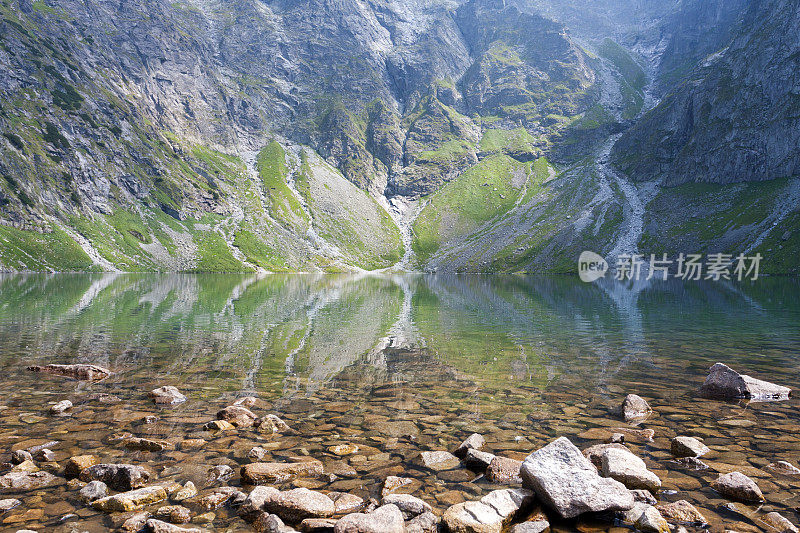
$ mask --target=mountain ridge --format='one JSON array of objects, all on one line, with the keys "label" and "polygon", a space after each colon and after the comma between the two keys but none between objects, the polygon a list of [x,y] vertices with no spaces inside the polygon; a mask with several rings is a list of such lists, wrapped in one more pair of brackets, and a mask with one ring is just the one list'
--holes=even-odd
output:
[{"label": "mountain ridge", "polygon": [[[579,10],[567,0],[552,3],[492,0],[425,2],[394,0],[223,2],[208,0],[122,4],[104,2],[2,0],[0,146],[0,267],[5,270],[80,270],[283,271],[408,268],[443,271],[572,271],[582,248],[609,253],[628,230],[629,199],[617,183],[664,181],[653,194],[631,184],[636,194],[659,205],[677,202],[681,183],[622,162],[625,146],[645,146],[636,153],[645,162],[660,148],[636,140],[637,131],[647,131],[676,97],[661,87],[682,61],[692,63],[698,50],[712,49],[727,38],[726,22],[717,33],[693,30],[720,16],[688,17],[697,4],[687,0],[672,10],[645,2],[611,36],[586,33],[594,10]],[[713,230],[697,236],[681,217],[655,221],[647,212],[636,251],[679,250],[689,244],[708,250],[772,246],[779,272],[797,271],[790,258],[800,222],[791,209],[780,217],[781,237],[764,238],[765,226],[785,194],[766,187],[733,202],[733,213],[723,211],[706,192],[693,199],[697,210],[720,220]],[[611,158],[627,175],[608,182],[598,159],[608,138],[625,131]],[[666,44],[685,34],[708,39],[688,50]],[[740,220],[753,203],[762,204],[760,220]],[[660,107],[645,113],[651,93],[665,93]],[[738,9],[708,6],[701,12],[724,13],[727,22]],[[604,0],[595,9],[619,10],[623,2]]]}]

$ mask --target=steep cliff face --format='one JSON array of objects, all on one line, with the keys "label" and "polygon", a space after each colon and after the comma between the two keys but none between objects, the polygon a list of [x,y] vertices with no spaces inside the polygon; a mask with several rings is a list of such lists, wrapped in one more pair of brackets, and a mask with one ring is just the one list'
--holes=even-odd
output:
[{"label": "steep cliff face", "polygon": [[[0,269],[242,270],[377,269],[401,265],[433,270],[568,270],[580,249],[615,250],[622,238],[665,236],[680,223],[649,224],[630,201],[630,185],[610,170],[607,155],[634,180],[657,180],[664,185],[770,179],[798,175],[798,12],[787,0],[676,0],[602,0],[588,5],[572,0],[199,0],[128,2],[101,0],[0,0]],[[664,193],[656,198],[663,211],[677,196]],[[664,97],[659,106],[643,115],[655,98]],[[717,234],[703,237],[710,242],[728,242]]]},{"label": "steep cliff face", "polygon": [[741,14],[742,22],[734,37],[699,63],[685,80],[668,94],[662,102],[624,135],[614,149],[613,158],[616,164],[632,178],[638,180],[662,180],[667,186],[690,182],[730,183],[748,181],[760,181],[797,176],[800,172],[800,36],[800,11],[793,1],[765,0],[753,3]]}]

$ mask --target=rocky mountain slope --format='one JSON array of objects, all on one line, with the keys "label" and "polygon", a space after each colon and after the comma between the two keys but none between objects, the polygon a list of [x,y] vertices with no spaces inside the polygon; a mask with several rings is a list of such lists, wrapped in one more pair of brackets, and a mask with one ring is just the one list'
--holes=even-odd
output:
[{"label": "rocky mountain slope", "polygon": [[[8,270],[177,270],[184,271],[414,269],[449,271],[572,271],[579,251],[634,251],[771,250],[776,272],[797,270],[791,254],[798,244],[796,132],[797,12],[788,1],[734,2],[602,0],[587,8],[571,0],[363,0],[116,2],[101,0],[0,0],[0,268]],[[688,191],[682,184],[690,180],[725,184]],[[692,225],[698,215],[717,221],[702,231]],[[757,23],[767,15],[782,22],[776,27]],[[730,181],[770,181],[733,187]]]}]

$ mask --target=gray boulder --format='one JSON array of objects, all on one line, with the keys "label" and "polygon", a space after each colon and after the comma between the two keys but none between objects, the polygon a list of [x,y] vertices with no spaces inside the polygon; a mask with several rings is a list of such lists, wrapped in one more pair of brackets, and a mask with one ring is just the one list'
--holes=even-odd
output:
[{"label": "gray boulder", "polygon": [[524,485],[534,491],[540,501],[557,512],[564,518],[572,518],[587,512],[622,511],[630,509],[634,504],[633,496],[623,484],[613,479],[601,477],[590,461],[564,436],[528,456],[521,467],[521,475]]},{"label": "gray boulder", "polygon": [[780,400],[786,399],[791,395],[792,389],[753,378],[747,375],[740,374],[722,363],[717,363],[710,368],[709,374],[700,389],[700,395],[705,398],[728,399],[746,398],[759,401]]}]

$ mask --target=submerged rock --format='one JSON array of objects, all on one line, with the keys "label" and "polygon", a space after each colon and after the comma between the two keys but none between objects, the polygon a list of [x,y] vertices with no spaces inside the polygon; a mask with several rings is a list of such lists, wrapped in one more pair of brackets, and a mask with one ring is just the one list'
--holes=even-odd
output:
[{"label": "submerged rock", "polygon": [[380,496],[385,496],[388,494],[399,492],[412,492],[421,486],[421,482],[412,478],[399,477],[395,476],[389,476],[385,479]]},{"label": "submerged rock", "polygon": [[96,464],[81,471],[80,475],[80,479],[87,482],[95,480],[101,481],[108,485],[112,489],[120,491],[129,491],[136,488],[144,486],[150,479],[152,475],[149,471],[140,466],[128,464]]},{"label": "submerged rock", "polygon": [[187,399],[176,387],[167,385],[157,388],[148,393],[149,397],[153,399],[156,404],[165,405],[173,405],[183,403]]},{"label": "submerged rock", "polygon": [[376,509],[370,513],[357,513],[349,514],[337,521],[334,531],[336,533],[405,533],[405,527],[402,513],[395,505],[384,505]]},{"label": "submerged rock", "polygon": [[709,369],[709,374],[700,389],[700,395],[707,398],[730,399],[745,398],[762,401],[787,399],[791,395],[792,389],[753,378],[747,375],[740,374],[722,363],[717,363]]},{"label": "submerged rock", "polygon": [[193,482],[188,480],[183,486],[183,487],[174,492],[171,496],[171,500],[175,502],[181,502],[192,497],[196,496],[198,492]]},{"label": "submerged rock", "polygon": [[124,446],[129,449],[157,452],[173,448],[173,444],[164,440],[154,440],[145,438],[131,437],[123,441]]},{"label": "submerged rock", "polygon": [[458,467],[462,462],[455,456],[449,452],[445,451],[423,451],[420,456],[422,465],[428,469],[436,471],[451,470]]},{"label": "submerged rock", "polygon": [[27,370],[38,372],[68,377],[79,380],[88,381],[99,381],[106,378],[111,375],[111,371],[101,366],[88,364],[73,364],[67,365],[53,364],[42,366],[30,366]]},{"label": "submerged rock", "polygon": [[706,454],[710,451],[708,447],[696,438],[684,436],[679,436],[672,439],[671,444],[671,452],[674,456],[679,458],[688,457],[699,457]]},{"label": "submerged rock", "polygon": [[168,496],[166,490],[161,486],[153,486],[149,487],[145,487],[105,497],[97,500],[92,503],[92,507],[99,510],[107,512],[126,512],[135,511],[143,508],[148,505],[166,500]]},{"label": "submerged rock", "polygon": [[207,530],[193,527],[182,527],[155,519],[152,518],[147,520],[146,525],[148,530],[152,533],[208,533]]},{"label": "submerged rock", "polygon": [[311,460],[294,463],[253,463],[243,466],[241,470],[242,479],[244,483],[252,485],[258,485],[268,483],[277,483],[284,482],[299,477],[315,477],[323,474],[323,466],[321,462],[317,460]]},{"label": "submerged rock", "polygon": [[181,524],[188,523],[191,519],[191,511],[186,507],[179,505],[171,505],[167,506],[161,507],[156,511],[155,516],[159,519],[167,521],[174,524]]},{"label": "submerged rock", "polygon": [[777,462],[769,464],[767,468],[778,474],[789,476],[800,476],[800,469],[790,463],[786,461],[777,461]]},{"label": "submerged rock", "polygon": [[51,414],[61,414],[73,407],[73,403],[69,400],[62,400],[51,406],[49,410]]},{"label": "submerged rock", "polygon": [[790,521],[788,519],[776,512],[770,512],[763,517],[762,521],[777,532],[780,533],[798,533],[798,528]]},{"label": "submerged rock", "polygon": [[613,479],[601,477],[590,461],[564,436],[528,456],[522,465],[521,474],[524,485],[534,491],[541,502],[558,512],[564,518],[572,518],[586,512],[623,511],[632,508],[635,501],[629,490],[621,483]]},{"label": "submerged rock", "polygon": [[238,428],[245,428],[252,427],[258,418],[254,413],[245,407],[233,405],[234,406],[229,406],[217,412],[217,419],[226,421]]},{"label": "submerged rock", "polygon": [[58,483],[58,478],[46,471],[13,471],[0,476],[0,489],[4,489],[8,491],[28,491],[43,488]]},{"label": "submerged rock", "polygon": [[646,400],[635,394],[628,394],[624,400],[619,410],[620,413],[626,422],[640,422],[644,420],[652,414],[652,409]]},{"label": "submerged rock", "polygon": [[712,484],[712,488],[721,494],[726,497],[744,502],[761,502],[765,501],[763,494],[754,480],[739,472],[731,472],[727,474],[721,475]]},{"label": "submerged rock", "polygon": [[695,527],[703,527],[708,524],[706,519],[692,504],[685,500],[681,500],[668,504],[658,505],[657,508],[663,517],[668,521],[672,523],[684,525],[691,525]]}]

